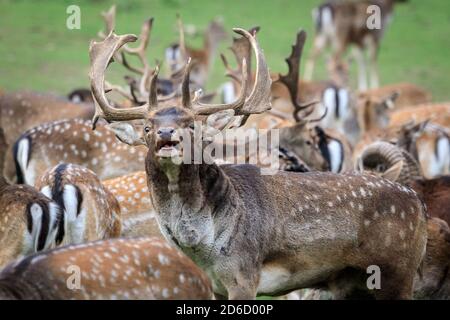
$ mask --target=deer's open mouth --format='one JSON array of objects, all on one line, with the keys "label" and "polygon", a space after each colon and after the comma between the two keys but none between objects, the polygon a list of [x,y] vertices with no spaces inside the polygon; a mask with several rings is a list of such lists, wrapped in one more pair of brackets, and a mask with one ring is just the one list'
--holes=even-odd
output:
[{"label": "deer's open mouth", "polygon": [[181,156],[181,146],[180,141],[173,141],[161,140],[157,142],[156,152],[157,156],[162,157],[170,157]]}]

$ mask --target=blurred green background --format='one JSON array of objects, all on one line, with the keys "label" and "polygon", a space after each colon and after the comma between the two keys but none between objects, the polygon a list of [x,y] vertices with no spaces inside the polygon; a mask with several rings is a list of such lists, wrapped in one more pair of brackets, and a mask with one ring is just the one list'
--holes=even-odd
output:
[{"label": "blurred green background", "polygon": [[[265,51],[271,70],[277,72],[286,72],[284,58],[290,53],[290,46],[298,29],[303,28],[309,33],[306,49],[307,54],[311,44],[313,25],[310,11],[322,1],[316,0],[142,0],[116,1],[86,0],[82,1],[66,0],[0,0],[0,88],[7,90],[24,88],[65,94],[76,87],[87,87],[88,59],[88,44],[104,26],[99,12],[106,10],[113,4],[117,3],[117,33],[139,33],[141,24],[146,17],[155,17],[148,57],[153,64],[156,58],[162,60],[165,47],[177,40],[175,24],[175,13],[180,12],[185,24],[193,24],[202,31],[211,19],[221,16],[228,31],[237,26],[247,28],[257,25],[261,26],[259,37],[262,47]],[[450,100],[450,0],[410,0],[409,4],[401,4],[396,7],[394,20],[387,31],[382,46],[379,60],[381,80],[384,84],[403,81],[409,81],[423,86],[433,92],[435,100]],[[81,30],[68,30],[66,26],[66,9],[71,3],[81,7]],[[224,68],[218,56],[207,89],[214,90],[223,80]],[[111,76],[116,83],[126,71],[119,66],[115,66]],[[186,39],[189,45],[199,47],[202,43],[202,36]],[[325,77],[324,60],[322,58],[316,78]],[[221,46],[220,52],[227,52],[228,41]]]}]

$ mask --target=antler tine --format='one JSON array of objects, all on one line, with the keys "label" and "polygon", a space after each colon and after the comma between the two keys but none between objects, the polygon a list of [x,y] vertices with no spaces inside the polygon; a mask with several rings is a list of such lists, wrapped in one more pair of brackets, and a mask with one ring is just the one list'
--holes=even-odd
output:
[{"label": "antler tine", "polygon": [[[305,110],[321,102],[319,101],[316,100],[303,104],[300,105],[300,108],[296,108],[294,111],[293,115],[296,122],[300,122],[302,120],[299,115],[299,112],[303,110]],[[307,117],[314,112],[314,108],[311,108],[307,113],[303,115],[303,117]]]},{"label": "antler tine", "polygon": [[328,112],[328,108],[326,107],[325,106],[325,111],[322,116],[321,116],[318,118],[309,120],[305,120],[306,122],[311,123],[319,122],[325,118]]},{"label": "antler tine", "polygon": [[[238,28],[234,28],[233,31],[243,36],[250,42],[251,46],[255,53],[256,57],[256,75],[252,90],[247,98],[248,86],[248,73],[247,62],[245,58],[242,63],[242,84],[239,98],[234,103],[228,104],[203,104],[198,101],[199,99],[192,101],[192,108],[197,115],[207,115],[224,110],[231,109],[235,110],[235,115],[247,115],[265,112],[271,108],[271,99],[270,94],[271,80],[269,71],[265,59],[264,55],[255,37],[246,30]],[[183,90],[183,95],[189,93],[189,89]],[[185,86],[189,85],[189,81],[184,81]]]},{"label": "antler tine", "polygon": [[192,106],[191,100],[189,83],[190,81],[190,72],[192,68],[192,61],[189,57],[185,66],[185,69],[182,82],[182,89],[181,87],[182,93],[182,106],[187,108],[191,108]]},{"label": "antler tine", "polygon": [[178,12],[176,16],[177,20],[177,24],[179,33],[179,46],[182,59],[187,59],[187,51],[185,42],[184,29],[184,28],[181,17],[179,13]]},{"label": "antler tine", "polygon": [[114,91],[118,93],[124,97],[129,100],[134,100],[132,95],[123,88],[121,86],[112,84],[107,81],[105,81],[105,92]]},{"label": "antler tine", "polygon": [[[245,57],[247,63],[247,72],[250,76],[251,72],[251,63],[252,59],[251,46],[250,42],[245,37],[235,38],[233,36],[233,43],[230,49],[233,53],[236,59],[238,66],[238,70],[233,73],[238,75],[242,74],[242,67],[243,69],[242,62]],[[257,32],[259,32],[260,28],[259,26],[255,26],[247,31],[254,37],[256,36]]]},{"label": "antler tine", "polygon": [[235,81],[239,83],[241,80],[237,74],[237,72],[230,67],[227,59],[224,54],[221,54],[220,56],[226,70],[225,76],[232,78]]},{"label": "antler tine", "polygon": [[288,65],[288,73],[284,75],[279,74],[278,81],[285,85],[289,92],[292,104],[294,105],[294,117],[296,117],[298,111],[305,109],[309,107],[315,103],[309,103],[305,105],[298,104],[298,93],[299,71],[301,58],[304,46],[306,39],[306,33],[303,29],[297,33],[296,41],[292,48],[291,55],[287,58],[285,60]]},{"label": "antler tine", "polygon": [[105,72],[115,53],[124,45],[129,42],[133,42],[137,40],[137,36],[130,34],[118,36],[112,32],[102,41],[98,42],[92,41],[90,45],[89,51],[91,67],[89,76],[92,94],[97,104],[95,114],[93,120],[93,128],[100,117],[104,118],[107,122],[114,121],[123,121],[141,119],[145,117],[147,113],[147,105],[139,107],[124,109],[118,109],[111,106],[106,97],[105,92]]},{"label": "antler tine", "polygon": [[157,79],[159,72],[159,65],[157,65],[153,74],[150,81],[149,97],[148,100],[148,109],[149,111],[154,108],[157,108],[158,104],[157,87]]},{"label": "antler tine", "polygon": [[141,62],[144,67],[142,69],[131,66],[126,59],[124,54],[122,57],[122,64],[131,71],[141,74],[145,74],[146,69],[150,67],[146,58],[146,52],[150,39],[151,30],[153,25],[154,18],[150,18],[145,21],[144,22],[141,28],[141,32],[139,36],[139,44],[136,48],[132,48],[127,45],[123,46],[123,51],[129,54],[137,56]]},{"label": "antler tine", "polygon": [[105,33],[102,31],[99,32],[99,37],[103,39],[112,31],[115,29],[116,8],[116,5],[112,5],[109,10],[105,12],[101,12],[101,16],[102,16],[105,22]]}]

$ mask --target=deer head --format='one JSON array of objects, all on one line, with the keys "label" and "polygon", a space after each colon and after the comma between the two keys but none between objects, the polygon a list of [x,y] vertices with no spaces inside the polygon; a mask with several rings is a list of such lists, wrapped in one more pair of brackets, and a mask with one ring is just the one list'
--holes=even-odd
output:
[{"label": "deer head", "polygon": [[[147,145],[151,157],[164,161],[168,158],[182,158],[184,152],[188,153],[192,150],[184,150],[181,136],[193,138],[195,120],[204,120],[207,125],[203,132],[205,141],[210,138],[211,132],[224,129],[232,121],[234,116],[242,116],[247,117],[251,114],[264,112],[270,108],[270,90],[271,80],[264,57],[255,38],[248,32],[242,29],[233,29],[236,33],[240,34],[249,41],[256,55],[256,75],[253,88],[249,90],[246,68],[243,69],[242,82],[242,88],[239,98],[232,104],[204,104],[199,101],[200,95],[198,91],[192,99],[189,84],[189,77],[192,65],[190,59],[186,66],[182,84],[182,96],[180,105],[158,106],[158,98],[156,94],[156,83],[158,72],[158,67],[150,81],[150,91],[147,104],[135,108],[125,109],[113,108],[105,96],[104,75],[107,66],[117,50],[127,43],[136,40],[136,36],[130,35],[117,36],[113,32],[103,41],[98,43],[94,42],[90,46],[91,68],[90,76],[92,92],[96,102],[96,114],[94,118],[94,127],[100,116],[109,122],[119,121],[144,120],[143,133],[137,133],[132,125],[127,123],[112,123],[111,127],[121,141],[131,145]],[[250,92],[247,97],[246,92]]]}]

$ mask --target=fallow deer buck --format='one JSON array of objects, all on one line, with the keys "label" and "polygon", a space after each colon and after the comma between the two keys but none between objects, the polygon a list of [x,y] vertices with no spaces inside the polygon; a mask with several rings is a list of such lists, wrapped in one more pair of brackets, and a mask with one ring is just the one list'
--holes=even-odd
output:
[{"label": "fallow deer buck", "polygon": [[[342,298],[348,296],[357,287],[367,290],[366,279],[358,280],[372,264],[381,268],[381,289],[371,292],[378,298],[411,298],[414,277],[423,257],[426,244],[426,222],[423,205],[413,191],[392,182],[369,175],[318,173],[304,174],[278,172],[274,175],[262,175],[257,167],[250,165],[210,165],[206,155],[200,163],[177,161],[193,152],[194,144],[187,146],[187,140],[193,141],[194,121],[208,115],[209,125],[222,130],[226,125],[223,112],[219,118],[216,113],[226,110],[233,110],[235,116],[246,116],[267,111],[270,107],[270,75],[262,52],[256,39],[245,30],[237,28],[233,30],[249,40],[256,56],[256,74],[252,90],[248,86],[247,72],[244,72],[242,90],[237,100],[231,104],[207,105],[198,103],[198,94],[192,101],[189,86],[189,62],[185,72],[181,105],[158,107],[155,84],[157,71],[152,78],[149,100],[145,105],[136,108],[118,109],[111,106],[104,93],[104,73],[115,52],[124,44],[137,40],[134,35],[117,36],[112,32],[103,42],[92,42],[90,48],[91,67],[90,78],[92,91],[98,107],[94,121],[101,117],[114,123],[110,125],[123,142],[133,145],[143,144],[148,147],[146,162],[147,180],[150,194],[161,230],[168,239],[196,262],[212,279],[214,292],[219,296],[235,299],[251,299],[260,294],[280,295],[299,288],[310,287],[320,284],[346,284],[333,293]],[[144,118],[143,136],[136,133],[132,125],[124,122]],[[208,137],[203,136],[198,144],[207,143]],[[227,112],[230,121],[234,121],[233,112]],[[401,230],[404,238],[398,237]]]},{"label": "fallow deer buck", "polygon": [[[299,80],[299,68],[302,51],[306,38],[305,31],[299,31],[295,43],[292,47],[291,55],[286,59],[289,69],[288,74],[284,75],[276,74],[271,74],[271,79],[276,81],[271,86],[272,103],[276,106],[268,112],[250,116],[244,127],[251,129],[255,127],[267,129],[279,129],[280,135],[280,155],[283,161],[290,157],[294,161],[290,164],[284,164],[279,168],[286,168],[290,171],[295,167],[301,171],[310,168],[314,170],[339,172],[352,167],[350,145],[343,135],[330,129],[322,130],[312,128],[313,123],[323,124],[324,117],[333,112],[332,119],[337,123],[344,123],[346,118],[342,116],[348,109],[343,95],[335,91],[335,87],[324,82],[308,83]],[[244,38],[234,38],[231,49],[237,61],[244,59],[251,62],[251,48],[249,42]],[[242,62],[238,64],[238,70],[230,69],[226,57],[222,56],[228,75],[232,78],[237,90],[242,72]],[[317,119],[307,119],[315,110],[310,102],[304,105],[299,102],[317,99],[324,102],[319,109],[323,114]],[[260,28],[256,27],[249,30],[252,35],[256,33]],[[334,92],[332,102],[328,99],[330,91]],[[247,74],[250,71],[247,63]],[[301,162],[299,167],[295,162]],[[304,112],[309,108],[309,112]]]},{"label": "fallow deer buck", "polygon": [[[305,80],[312,80],[314,68],[317,59],[327,47],[332,46],[332,59],[336,61],[341,61],[345,53],[349,47],[353,46],[358,65],[358,86],[360,90],[365,90],[368,88],[367,63],[364,51],[368,51],[369,57],[370,87],[375,88],[379,86],[379,80],[377,64],[377,58],[381,40],[392,17],[394,5],[400,2],[407,2],[407,0],[374,0],[352,1],[345,0],[343,1],[331,1],[323,3],[313,11],[313,16],[316,26],[316,32],[313,47],[306,65]],[[379,16],[373,18],[379,19],[380,25],[378,26],[369,28],[368,21],[372,13]]]},{"label": "fallow deer buck", "polygon": [[20,185],[10,185],[3,176],[0,175],[0,239],[1,243],[0,252],[0,269],[13,260],[26,255],[51,248],[57,243],[56,238],[58,230],[59,222],[62,218],[63,213],[60,207],[52,200],[30,186]]},{"label": "fallow deer buck", "polygon": [[[311,105],[311,101],[317,101],[318,106],[313,111],[313,116],[325,115],[318,123],[325,128],[336,128],[342,135],[349,130],[344,130],[344,126],[349,120],[352,114],[350,96],[349,91],[345,88],[337,85],[331,81],[304,81],[299,79],[299,67],[306,36],[305,31],[299,31],[296,36],[296,41],[292,47],[291,55],[285,59],[289,68],[288,75],[271,74],[272,83],[271,90],[273,108],[267,113],[250,116],[244,127],[270,128],[271,127],[278,128],[290,126],[293,121],[299,121],[301,111]],[[234,70],[230,67],[226,58],[222,54],[222,59],[227,70],[226,75],[232,78],[232,85],[224,86],[224,103],[231,103],[239,90],[240,78],[242,71],[242,58],[246,59],[248,73],[251,59],[251,49],[247,40],[234,38],[230,48],[237,61],[238,69]],[[254,27],[248,31],[255,34],[259,31],[259,27]]]},{"label": "fallow deer buck", "polygon": [[77,244],[85,242],[116,237],[119,237],[121,233],[121,215],[119,203],[112,193],[102,185],[97,176],[91,171],[81,166],[70,164],[61,164],[49,170],[36,182],[36,188],[59,205],[64,210],[64,214],[59,221],[59,225],[57,237],[58,243],[65,244]]},{"label": "fallow deer buck", "polygon": [[39,254],[30,256],[9,265],[0,274],[0,299],[21,300],[67,300],[71,299],[80,300],[97,300],[132,299],[161,300],[212,299],[212,293],[211,282],[203,272],[189,259],[177,250],[158,238],[141,238],[137,239],[113,239],[63,247]]},{"label": "fallow deer buck", "polygon": [[147,177],[145,171],[139,171],[120,177],[102,181],[103,186],[113,194],[119,203],[121,211],[122,227],[121,236],[126,237],[131,237],[156,236],[161,237],[162,235],[156,220],[156,213],[152,205],[147,184]]},{"label": "fallow deer buck", "polygon": [[144,169],[143,162],[145,158],[145,147],[133,148],[120,143],[112,132],[106,128],[104,124],[97,124],[97,131],[91,131],[92,124],[90,120],[73,119],[48,123],[34,128],[24,133],[14,145],[14,163],[6,163],[7,167],[15,164],[19,182],[34,185],[37,179],[41,177],[47,169],[52,168],[60,163],[69,163],[81,165],[95,172],[101,180],[113,178]]},{"label": "fallow deer buck", "polygon": [[7,145],[11,147],[7,149],[5,175],[8,180],[13,181],[15,176],[15,169],[14,165],[7,166],[13,162],[12,146],[23,132],[41,124],[57,120],[78,118],[89,119],[92,117],[94,109],[93,104],[73,103],[64,98],[54,96],[50,94],[38,93],[26,91],[20,91],[13,93],[6,93],[0,96],[0,126],[4,131]]}]

